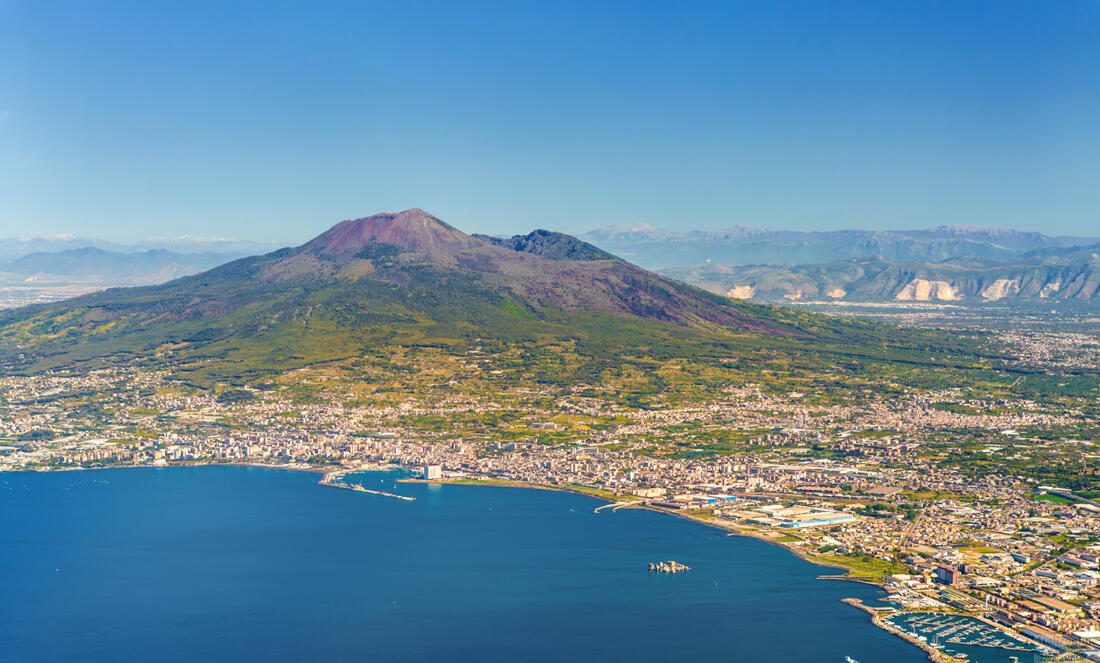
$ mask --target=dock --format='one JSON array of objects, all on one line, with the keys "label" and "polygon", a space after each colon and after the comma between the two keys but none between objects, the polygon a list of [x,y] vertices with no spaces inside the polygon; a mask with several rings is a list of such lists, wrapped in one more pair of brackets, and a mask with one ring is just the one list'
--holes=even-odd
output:
[{"label": "dock", "polygon": [[392,498],[404,501],[416,501],[415,497],[396,494],[384,491],[375,490],[366,488],[360,484],[348,484],[337,481],[344,476],[339,473],[333,473],[325,474],[319,483],[321,485],[370,494]]},{"label": "dock", "polygon": [[624,501],[612,502],[599,506],[594,509],[594,513],[598,513],[604,509],[609,508],[614,512],[621,508],[628,508],[637,505],[645,505],[645,500],[636,500],[634,501]]}]

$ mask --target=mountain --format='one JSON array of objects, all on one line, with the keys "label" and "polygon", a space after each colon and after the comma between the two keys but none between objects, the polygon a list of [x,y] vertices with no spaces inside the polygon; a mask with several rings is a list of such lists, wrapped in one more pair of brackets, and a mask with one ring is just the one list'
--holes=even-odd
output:
[{"label": "mountain", "polygon": [[237,260],[199,274],[148,287],[113,289],[64,301],[0,312],[0,371],[21,373],[115,365],[160,367],[187,373],[192,381],[239,380],[299,366],[359,357],[400,347],[433,347],[460,354],[472,347],[491,346],[499,352],[552,345],[568,348],[586,368],[573,367],[591,379],[591,366],[618,366],[650,356],[737,357],[750,347],[781,353],[783,363],[800,352],[816,362],[825,354],[882,359],[894,353],[917,365],[953,342],[929,335],[800,311],[734,301],[644,270],[573,237],[544,230],[503,240],[468,235],[418,209],[345,221],[300,246]]},{"label": "mountain", "polygon": [[0,265],[0,309],[35,303],[55,301],[112,287],[150,285],[161,283],[183,276],[196,273],[250,254],[218,251],[209,251],[201,253],[183,253],[158,249],[135,251],[123,246],[120,250],[85,246],[80,248],[28,253]]},{"label": "mountain", "polygon": [[110,251],[120,250],[125,247],[116,243],[94,238],[81,237],[68,234],[57,234],[55,235],[32,235],[17,237],[0,238],[0,262],[9,262],[29,254],[38,253],[48,253],[92,247]]},{"label": "mountain", "polygon": [[1066,262],[1092,262],[1100,258],[1100,243],[1064,247],[1056,247],[1033,250],[1020,257],[1029,260],[1041,260],[1051,262],[1061,261]]},{"label": "mountain", "polygon": [[142,240],[132,244],[126,244],[94,238],[76,236],[69,234],[55,234],[0,238],[0,263],[9,263],[21,257],[36,253],[57,253],[87,248],[94,248],[113,253],[130,253],[161,250],[179,254],[221,254],[231,257],[239,257],[272,250],[279,247],[278,243],[216,238],[204,238],[185,236],[170,238]]},{"label": "mountain", "polygon": [[553,260],[612,260],[616,257],[571,236],[556,232],[538,229],[524,236],[517,235],[510,238],[499,238],[482,235],[473,235],[475,237],[512,250],[535,254]]},{"label": "mountain", "polygon": [[232,254],[209,252],[197,254],[182,254],[161,249],[135,252],[109,251],[93,247],[86,247],[55,252],[40,252],[28,254],[0,267],[0,271],[24,278],[33,278],[38,281],[92,281],[112,285],[154,284],[202,271],[242,256]]},{"label": "mountain", "polygon": [[814,265],[775,266],[765,265],[730,266],[713,263],[691,267],[662,270],[664,274],[731,297],[763,301],[834,300],[855,302],[910,301],[949,301],[975,304],[993,301],[1012,304],[1069,301],[1100,305],[1100,244],[1087,247],[1055,248],[1030,252],[1019,258],[1002,262],[966,257],[939,262],[907,262],[888,260],[880,257],[846,260]]},{"label": "mountain", "polygon": [[224,238],[208,238],[183,235],[175,237],[140,240],[125,248],[132,251],[164,250],[184,254],[229,254],[237,256],[245,256],[273,250],[279,248],[280,244],[276,242],[232,239]]},{"label": "mountain", "polygon": [[663,269],[704,264],[710,262],[728,265],[777,265],[816,264],[855,258],[881,257],[895,261],[937,262],[958,257],[973,257],[998,261],[1010,260],[1031,251],[1068,247],[1096,243],[1097,239],[1066,237],[1049,237],[1038,233],[972,226],[944,226],[927,230],[891,231],[844,230],[825,232],[772,231],[745,226],[709,231],[673,232],[642,224],[635,226],[607,226],[581,235],[581,239],[612,253],[651,269]]},{"label": "mountain", "polygon": [[0,239],[0,309],[36,302],[50,302],[111,287],[158,284],[262,251],[269,251],[278,246],[272,243],[222,239],[208,239],[185,236],[167,239],[141,241],[134,244],[119,244],[96,239],[69,235],[42,235]]}]

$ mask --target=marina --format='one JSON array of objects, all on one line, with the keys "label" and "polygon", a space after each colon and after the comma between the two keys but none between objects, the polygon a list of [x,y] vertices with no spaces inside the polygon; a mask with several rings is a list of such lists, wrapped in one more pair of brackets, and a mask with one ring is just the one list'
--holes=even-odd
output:
[{"label": "marina", "polygon": [[1044,654],[1050,653],[1013,635],[1005,630],[971,616],[946,613],[920,612],[916,613],[900,613],[883,618],[883,624],[958,660],[980,663],[1037,663],[1044,660]]}]

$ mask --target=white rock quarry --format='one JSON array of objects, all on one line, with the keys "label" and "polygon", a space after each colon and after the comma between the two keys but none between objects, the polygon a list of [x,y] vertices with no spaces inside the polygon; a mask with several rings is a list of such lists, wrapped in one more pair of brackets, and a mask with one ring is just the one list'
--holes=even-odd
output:
[{"label": "white rock quarry", "polygon": [[895,299],[901,301],[929,301],[933,300],[946,301],[953,301],[961,299],[962,295],[950,284],[945,281],[932,281],[917,278],[912,280],[895,295]]},{"label": "white rock quarry", "polygon": [[992,301],[998,300],[1005,297],[1018,294],[1020,290],[1020,284],[1018,280],[1012,279],[996,279],[994,282],[982,290],[980,294],[984,299]]},{"label": "white rock quarry", "polygon": [[755,293],[755,289],[749,285],[736,285],[727,291],[726,296],[735,299],[751,299]]},{"label": "white rock quarry", "polygon": [[1049,297],[1060,290],[1061,285],[1061,281],[1052,281],[1044,284],[1039,294],[1040,299]]}]

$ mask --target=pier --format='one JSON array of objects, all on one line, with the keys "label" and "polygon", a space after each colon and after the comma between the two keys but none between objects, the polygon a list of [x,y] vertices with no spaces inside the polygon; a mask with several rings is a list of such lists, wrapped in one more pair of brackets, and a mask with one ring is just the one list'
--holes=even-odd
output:
[{"label": "pier", "polygon": [[645,501],[643,500],[638,500],[634,501],[612,502],[595,508],[593,513],[599,513],[602,509],[610,508],[614,512],[621,508],[626,508],[638,505],[644,505]]},{"label": "pier", "polygon": [[333,487],[358,492],[362,492],[375,495],[392,498],[404,501],[416,501],[415,497],[396,494],[384,491],[375,490],[366,488],[360,484],[347,484],[339,481],[344,475],[340,473],[332,472],[324,475],[319,484],[325,486]]}]

